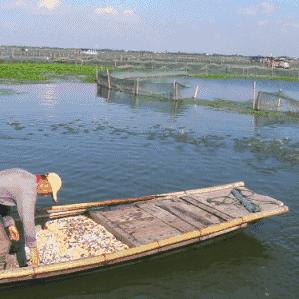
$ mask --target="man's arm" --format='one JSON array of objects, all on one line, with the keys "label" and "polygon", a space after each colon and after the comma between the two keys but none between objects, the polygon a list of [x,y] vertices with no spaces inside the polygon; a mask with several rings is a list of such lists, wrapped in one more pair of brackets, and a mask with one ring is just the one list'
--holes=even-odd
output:
[{"label": "man's arm", "polygon": [[22,194],[22,198],[17,200],[17,210],[23,225],[25,241],[25,245],[30,248],[35,247],[36,247],[36,241],[35,220],[35,210],[36,196],[35,194],[25,193],[26,194]]},{"label": "man's arm", "polygon": [[35,220],[35,212],[36,196],[36,192],[27,192],[23,193],[21,198],[18,198],[18,202],[17,206],[18,212],[23,224],[25,239],[25,245],[30,248],[31,262],[32,266],[38,266],[39,262],[39,255],[37,247],[36,237]]}]

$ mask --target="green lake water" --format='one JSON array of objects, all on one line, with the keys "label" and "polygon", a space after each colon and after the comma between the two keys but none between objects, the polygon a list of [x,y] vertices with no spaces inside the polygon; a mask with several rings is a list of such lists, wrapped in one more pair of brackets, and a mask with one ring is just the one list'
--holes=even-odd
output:
[{"label": "green lake water", "polygon": [[[0,169],[20,167],[35,173],[55,171],[61,174],[64,183],[60,196],[60,204],[138,196],[190,189],[244,180],[249,188],[284,201],[290,208],[289,214],[264,220],[226,239],[201,246],[197,245],[137,262],[123,265],[65,279],[9,289],[0,289],[0,299],[34,298],[197,298],[299,298],[299,122],[278,121],[262,117],[212,110],[190,103],[163,101],[131,97],[123,93],[113,93],[108,100],[98,95],[95,84],[59,82],[33,85],[1,85],[1,90],[10,90],[0,95]],[[51,204],[50,199],[40,198],[37,207],[43,207]],[[223,81],[223,88],[229,98],[227,83],[233,88],[236,81]],[[299,93],[299,85],[290,86],[293,94]],[[244,100],[248,100],[250,83],[244,93]],[[275,91],[277,82],[271,88]]]}]

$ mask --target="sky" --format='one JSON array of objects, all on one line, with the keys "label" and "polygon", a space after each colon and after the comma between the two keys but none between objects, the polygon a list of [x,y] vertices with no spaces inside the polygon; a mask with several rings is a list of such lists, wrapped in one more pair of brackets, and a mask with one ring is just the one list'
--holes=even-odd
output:
[{"label": "sky", "polygon": [[72,0],[0,0],[0,45],[40,46],[76,48],[140,50],[200,53],[210,53],[253,55],[267,55],[299,57],[299,0],[171,0]]}]

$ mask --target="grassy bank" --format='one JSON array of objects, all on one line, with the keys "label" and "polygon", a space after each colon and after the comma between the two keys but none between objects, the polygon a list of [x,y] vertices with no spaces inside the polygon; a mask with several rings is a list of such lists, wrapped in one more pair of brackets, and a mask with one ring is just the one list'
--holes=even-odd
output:
[{"label": "grassy bank", "polygon": [[286,76],[277,76],[259,75],[255,76],[251,75],[244,75],[238,74],[240,75],[228,74],[208,74],[210,75],[204,74],[190,74],[191,77],[198,78],[217,79],[239,79],[258,80],[277,80],[288,81],[299,82],[299,78]]},{"label": "grassy bank", "polygon": [[[27,62],[23,63],[0,63],[0,80],[23,82],[41,82],[53,79],[68,79],[75,78],[85,82],[95,82],[95,75],[97,66],[93,65],[70,64],[66,63],[30,63]],[[299,78],[295,77],[281,76],[257,75],[255,76],[251,75],[233,74],[202,74],[190,73],[190,76],[197,78],[224,79],[241,79],[264,80],[276,80],[295,81],[299,81]],[[112,67],[101,67],[104,69],[112,69]]]},{"label": "grassy bank", "polygon": [[68,64],[52,63],[54,64],[46,63],[4,63],[0,65],[0,80],[2,79],[20,82],[41,82],[53,79],[64,79],[75,78],[85,82],[95,82],[97,66],[82,65]]}]

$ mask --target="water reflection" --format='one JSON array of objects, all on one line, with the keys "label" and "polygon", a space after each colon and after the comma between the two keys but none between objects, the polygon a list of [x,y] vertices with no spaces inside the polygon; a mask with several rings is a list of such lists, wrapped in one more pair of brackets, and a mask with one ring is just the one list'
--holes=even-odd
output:
[{"label": "water reflection", "polygon": [[178,115],[183,114],[188,108],[188,104],[183,100],[177,100],[177,101],[158,98],[152,97],[140,96],[136,96],[128,94],[127,93],[109,89],[98,85],[97,88],[97,97],[100,97],[106,100],[107,102],[112,103],[127,105],[133,108],[146,108],[158,112],[169,114],[174,117]]},{"label": "water reflection", "polygon": [[41,85],[40,92],[40,105],[43,106],[52,107],[56,105],[58,101],[58,95],[57,91],[58,85],[56,84],[44,84],[46,85]]},{"label": "water reflection", "polygon": [[[254,80],[240,79],[216,79],[193,78],[187,77],[180,81],[184,84],[193,88],[197,85],[199,86],[199,92],[198,97],[202,99],[207,99],[211,100],[219,98],[220,99],[224,99],[236,101],[245,101],[253,99],[253,84]],[[295,99],[299,99],[299,82],[280,81],[274,80],[257,80],[256,83],[256,91],[277,92],[280,90],[286,95]],[[183,90],[183,96],[188,95],[190,96],[190,88]]]}]

